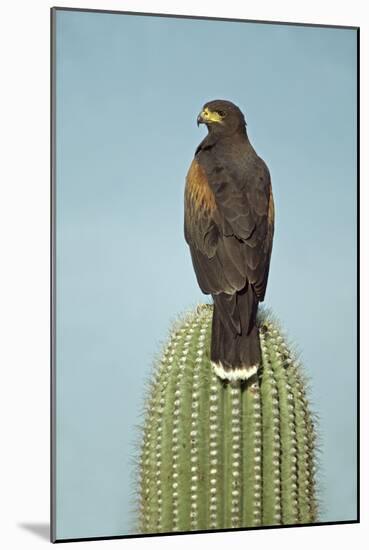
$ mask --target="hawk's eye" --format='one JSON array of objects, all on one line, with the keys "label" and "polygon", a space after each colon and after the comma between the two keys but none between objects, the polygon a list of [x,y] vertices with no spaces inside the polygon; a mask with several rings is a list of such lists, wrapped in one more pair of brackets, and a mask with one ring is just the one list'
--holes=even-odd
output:
[{"label": "hawk's eye", "polygon": [[219,110],[216,112],[223,118],[224,118],[226,114],[225,111]]}]

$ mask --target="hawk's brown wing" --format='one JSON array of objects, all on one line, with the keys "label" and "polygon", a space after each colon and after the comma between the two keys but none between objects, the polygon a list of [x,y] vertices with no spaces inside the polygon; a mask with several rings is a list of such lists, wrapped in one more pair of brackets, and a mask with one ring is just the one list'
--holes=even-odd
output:
[{"label": "hawk's brown wing", "polygon": [[185,207],[184,216],[184,232],[186,241],[189,245],[194,268],[200,288],[206,294],[213,294],[221,292],[230,287],[223,267],[219,260],[217,252],[222,236],[217,220],[219,215],[215,201],[214,195],[209,186],[205,171],[194,158],[187,175],[186,180],[184,203]]},{"label": "hawk's brown wing", "polygon": [[274,229],[274,211],[269,172],[263,161],[257,155],[246,161],[242,159],[243,164],[236,171],[234,165],[228,159],[212,158],[208,152],[204,168],[195,158],[187,176],[185,196],[185,235],[190,248],[194,267],[200,287],[205,293],[217,294],[221,292],[232,293],[245,287],[248,282],[252,283],[259,301],[263,301],[267,282]]}]

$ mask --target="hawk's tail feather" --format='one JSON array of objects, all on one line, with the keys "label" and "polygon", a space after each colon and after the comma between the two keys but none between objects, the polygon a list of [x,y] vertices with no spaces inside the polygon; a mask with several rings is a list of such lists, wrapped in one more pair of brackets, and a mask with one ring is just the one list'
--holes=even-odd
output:
[{"label": "hawk's tail feather", "polygon": [[230,380],[249,378],[255,374],[261,361],[261,356],[259,332],[256,322],[256,316],[258,305],[258,300],[250,284],[243,291],[235,293],[232,297],[225,294],[214,295],[214,304],[212,325],[211,358],[215,371],[221,378],[226,378]]},{"label": "hawk's tail feather", "polygon": [[254,365],[249,367],[226,367],[220,362],[217,363],[212,361],[211,363],[215,373],[219,377],[224,380],[224,379],[232,381],[247,380],[254,376],[258,372],[259,364]]}]

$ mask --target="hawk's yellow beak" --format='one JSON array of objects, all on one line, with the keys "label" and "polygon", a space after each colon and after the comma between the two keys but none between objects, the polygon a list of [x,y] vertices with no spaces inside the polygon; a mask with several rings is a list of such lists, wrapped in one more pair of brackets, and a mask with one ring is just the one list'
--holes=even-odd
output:
[{"label": "hawk's yellow beak", "polygon": [[199,115],[197,118],[197,124],[199,127],[199,124],[203,123],[208,124],[206,123],[211,123],[218,122],[218,123],[222,122],[223,117],[217,112],[215,111],[210,111],[209,109],[205,108]]}]

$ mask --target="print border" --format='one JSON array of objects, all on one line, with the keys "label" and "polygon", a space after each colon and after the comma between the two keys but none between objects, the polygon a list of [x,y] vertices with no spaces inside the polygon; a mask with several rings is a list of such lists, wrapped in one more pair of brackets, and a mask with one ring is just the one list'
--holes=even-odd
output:
[{"label": "print border", "polygon": [[[262,530],[307,527],[320,527],[330,525],[343,525],[360,523],[360,27],[352,26],[275,21],[188,15],[96,9],[54,6],[50,10],[50,185],[50,331],[51,364],[50,381],[50,412],[51,416],[50,431],[50,541],[54,543],[77,542],[163,536],[169,535],[173,536],[187,534],[194,535],[212,532]],[[56,43],[56,15],[57,11],[76,11],[81,12],[173,18],[222,21],[291,26],[316,27],[356,30],[357,44],[357,107],[356,111],[357,121],[357,190],[356,217],[357,259],[356,265],[357,275],[356,279],[357,287],[357,341],[356,352],[357,374],[357,424],[356,428],[357,450],[357,519],[332,522],[320,522],[301,525],[263,526],[191,531],[150,533],[109,536],[56,539],[56,382],[56,252],[56,118],[55,114],[56,100]]]}]

